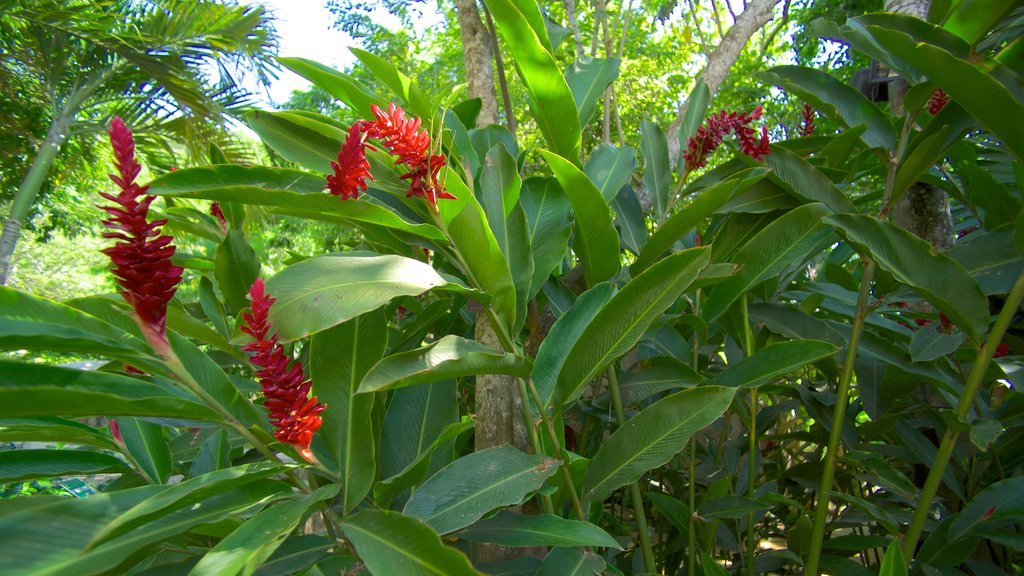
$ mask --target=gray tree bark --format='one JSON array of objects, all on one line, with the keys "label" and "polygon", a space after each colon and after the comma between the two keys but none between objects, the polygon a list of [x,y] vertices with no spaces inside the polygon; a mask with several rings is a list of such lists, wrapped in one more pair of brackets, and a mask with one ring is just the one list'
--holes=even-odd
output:
[{"label": "gray tree bark", "polygon": [[460,31],[463,46],[464,62],[468,84],[468,93],[471,98],[479,97],[482,101],[482,107],[477,120],[478,126],[498,123],[498,107],[494,84],[494,78],[492,70],[492,58],[489,35],[482,23],[476,0],[456,0]]}]

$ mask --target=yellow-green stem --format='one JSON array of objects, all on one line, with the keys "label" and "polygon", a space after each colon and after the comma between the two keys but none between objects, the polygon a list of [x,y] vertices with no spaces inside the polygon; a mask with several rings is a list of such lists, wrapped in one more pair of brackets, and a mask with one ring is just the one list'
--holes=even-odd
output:
[{"label": "yellow-green stem", "polygon": [[695,484],[696,483],[695,474],[696,441],[695,437],[691,437],[690,442],[690,454],[688,468],[689,481],[688,494],[689,515],[688,522],[688,555],[687,576],[695,576],[696,560],[696,527],[695,516],[696,512],[695,491],[696,493]]},{"label": "yellow-green stem", "polygon": [[[965,422],[994,354],[1024,297],[1024,273],[1022,273],[1009,294],[987,340],[978,352],[975,363],[970,372],[966,384],[955,413],[959,421]],[[904,540],[902,552],[908,565],[916,550],[930,507],[956,444],[960,432],[950,425],[944,434],[936,454],[913,517]]]},{"label": "yellow-green stem", "polygon": [[[755,499],[755,481],[757,473],[756,458],[757,445],[756,440],[757,394],[757,387],[750,389],[750,416],[748,432],[748,487],[747,494],[749,499]],[[754,353],[755,346],[753,332],[749,322],[748,295],[744,293],[741,300],[741,311],[744,334],[744,358],[750,358]],[[746,565],[748,574],[755,575],[754,564],[754,559],[757,546],[755,531],[754,512],[747,512],[747,548]]]},{"label": "yellow-green stem", "polygon": [[569,466],[569,456],[567,451],[559,440],[551,420],[545,412],[541,398],[531,379],[524,379],[528,389],[538,407],[539,414],[548,433],[551,444],[554,449],[558,450],[563,461],[560,468],[576,514],[579,520],[586,521],[586,515],[581,502],[570,473]]}]

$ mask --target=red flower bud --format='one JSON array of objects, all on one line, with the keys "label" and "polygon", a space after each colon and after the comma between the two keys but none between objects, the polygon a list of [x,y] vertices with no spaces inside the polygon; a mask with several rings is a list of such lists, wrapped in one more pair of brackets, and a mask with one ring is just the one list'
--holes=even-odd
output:
[{"label": "red flower bud", "polygon": [[801,128],[801,136],[807,137],[813,135],[815,128],[814,120],[815,118],[815,114],[812,107],[809,103],[805,103],[803,113],[803,124]]},{"label": "red flower bud", "polygon": [[931,115],[937,115],[951,99],[948,94],[944,92],[941,88],[936,88],[933,92],[928,101],[929,106],[928,110]]}]

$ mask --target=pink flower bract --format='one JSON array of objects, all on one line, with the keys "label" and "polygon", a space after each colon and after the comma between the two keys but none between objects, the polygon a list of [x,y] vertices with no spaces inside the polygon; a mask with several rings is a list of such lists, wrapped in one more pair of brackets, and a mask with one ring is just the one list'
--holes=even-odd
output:
[{"label": "pink flower bract", "polygon": [[931,115],[937,115],[952,98],[940,88],[936,88],[931,95],[928,101],[928,110]]},{"label": "pink flower bract", "polygon": [[733,112],[729,113],[723,110],[715,114],[710,115],[694,136],[689,139],[687,148],[684,153],[685,167],[687,172],[706,165],[708,156],[721,144],[724,137],[731,131],[736,135],[743,153],[759,161],[771,152],[766,126],[762,126],[760,138],[757,137],[757,131],[748,125],[762,116],[763,108],[759,105],[750,114]]},{"label": "pink flower bract", "polygon": [[815,121],[815,115],[813,107],[809,103],[805,103],[802,116],[803,116],[803,123],[801,127],[801,136],[807,137],[813,135],[815,128],[814,119]]},{"label": "pink flower bract", "polygon": [[364,136],[361,132],[363,122],[356,122],[351,127],[347,138],[335,162],[330,163],[335,174],[327,176],[327,186],[331,194],[340,196],[344,199],[358,199],[359,193],[367,189],[367,178],[372,180],[372,176],[369,171],[369,163],[366,157]]}]

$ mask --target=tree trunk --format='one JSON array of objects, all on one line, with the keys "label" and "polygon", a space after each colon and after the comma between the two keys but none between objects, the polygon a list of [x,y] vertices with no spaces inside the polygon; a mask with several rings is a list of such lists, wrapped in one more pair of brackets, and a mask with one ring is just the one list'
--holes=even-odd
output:
[{"label": "tree trunk", "polygon": [[482,23],[477,5],[476,0],[456,0],[461,37],[463,45],[464,62],[468,84],[468,93],[471,98],[482,98],[482,107],[477,119],[477,126],[496,124],[498,120],[498,110],[492,68],[492,59],[488,34]]}]

